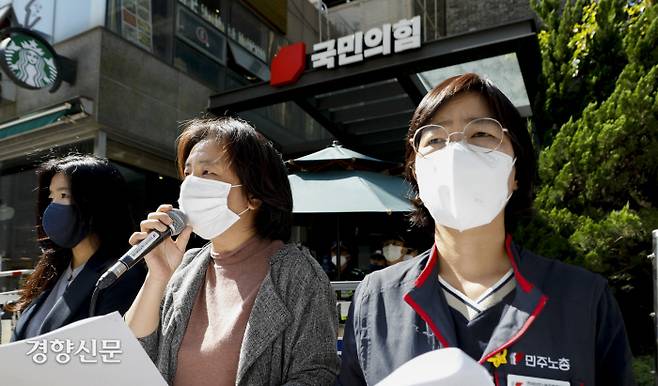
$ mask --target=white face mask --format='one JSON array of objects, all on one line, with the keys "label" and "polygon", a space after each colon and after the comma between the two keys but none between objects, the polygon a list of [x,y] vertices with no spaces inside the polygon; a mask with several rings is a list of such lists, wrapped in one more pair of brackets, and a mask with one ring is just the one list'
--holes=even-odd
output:
[{"label": "white face mask", "polygon": [[402,249],[403,247],[399,245],[389,244],[390,245],[385,245],[383,248],[383,254],[386,259],[390,262],[398,260],[402,255]]},{"label": "white face mask", "polygon": [[436,223],[462,231],[490,223],[505,206],[511,194],[508,187],[508,180],[516,159],[499,151],[480,153],[470,150],[460,142],[448,144],[445,148],[434,152],[424,158],[416,155],[415,168],[420,198]]},{"label": "white face mask", "polygon": [[[341,268],[343,268],[347,265],[349,257],[348,255],[341,255]],[[337,266],[337,256],[334,254],[332,254],[331,257],[332,264],[335,266]]]},{"label": "white face mask", "polygon": [[227,200],[231,188],[242,186],[240,185],[232,185],[225,182],[207,179],[189,175],[183,182],[180,189],[179,204],[181,210],[186,213],[189,223],[192,227],[194,232],[204,239],[209,240],[220,235],[224,232],[232,225],[239,220],[240,216],[250,208],[248,208],[238,214],[228,208]]}]

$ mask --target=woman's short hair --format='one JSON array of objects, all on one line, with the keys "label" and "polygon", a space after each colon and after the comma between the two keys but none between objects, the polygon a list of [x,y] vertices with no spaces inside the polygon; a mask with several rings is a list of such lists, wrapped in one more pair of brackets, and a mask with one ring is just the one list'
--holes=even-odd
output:
[{"label": "woman's short hair", "polygon": [[433,229],[434,225],[430,214],[423,204],[419,196],[418,186],[414,172],[416,155],[410,140],[418,129],[430,123],[438,110],[456,96],[469,92],[476,93],[483,97],[493,114],[493,118],[497,119],[508,131],[516,159],[515,163],[517,186],[505,208],[505,222],[506,230],[510,231],[521,217],[531,214],[532,210],[533,192],[536,175],[536,156],[526,124],[511,101],[489,80],[472,73],[468,73],[449,78],[439,84],[426,94],[416,109],[412,117],[407,135],[405,161],[405,176],[411,186],[410,195],[414,208],[410,216],[411,225],[428,230]]},{"label": "woman's short hair", "polygon": [[290,238],[293,206],[291,188],[281,154],[274,148],[273,144],[248,123],[241,119],[233,117],[222,117],[214,119],[194,119],[186,122],[177,144],[177,164],[180,177],[184,178],[185,163],[192,149],[197,143],[207,140],[215,141],[225,152],[229,167],[239,178],[245,192],[250,196],[262,202],[255,215],[255,227],[259,236],[268,239],[277,239],[286,241]]}]

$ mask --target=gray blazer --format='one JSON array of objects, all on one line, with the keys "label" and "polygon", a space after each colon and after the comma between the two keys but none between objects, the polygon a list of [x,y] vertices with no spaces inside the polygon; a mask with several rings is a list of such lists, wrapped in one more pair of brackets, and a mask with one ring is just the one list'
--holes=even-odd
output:
[{"label": "gray blazer", "polygon": [[[270,257],[270,272],[265,278],[257,295],[245,331],[238,364],[236,385],[332,385],[337,375],[339,364],[336,349],[337,318],[335,293],[331,289],[327,276],[308,251],[287,244]],[[205,281],[206,270],[211,258],[209,244],[203,248],[187,250],[180,266],[174,273],[167,286],[160,313],[160,324],[157,330],[150,335],[139,339],[143,347],[168,383],[172,383],[176,372],[177,354],[186,329],[197,293]]]}]

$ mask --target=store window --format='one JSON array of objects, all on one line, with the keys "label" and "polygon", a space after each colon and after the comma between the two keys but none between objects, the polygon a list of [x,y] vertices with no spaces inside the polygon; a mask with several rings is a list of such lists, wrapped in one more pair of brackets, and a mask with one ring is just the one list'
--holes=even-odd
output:
[{"label": "store window", "polygon": [[132,43],[151,53],[217,91],[229,89],[238,85],[269,80],[269,62],[282,46],[288,44],[286,38],[272,29],[267,22],[256,15],[255,11],[235,0],[108,0],[106,26]]},{"label": "store window", "polygon": [[34,168],[28,168],[24,170],[19,170],[6,174],[0,175],[0,270],[6,270],[32,268],[35,258],[39,256],[39,249],[36,243],[35,220],[35,211],[37,194],[35,189],[37,182]]},{"label": "store window", "polygon": [[186,7],[194,13],[223,33],[226,31],[226,14],[225,10],[229,1],[225,0],[220,1],[218,0],[178,0],[179,8],[181,5]]},{"label": "store window", "polygon": [[230,2],[230,13],[227,26],[227,34],[230,39],[239,45],[256,58],[264,63],[269,63],[280,47],[290,44],[284,36],[275,32],[262,20],[255,15],[254,12],[236,1]]},{"label": "store window", "polygon": [[177,10],[176,36],[203,53],[210,58],[221,64],[225,64],[226,60],[226,38],[220,31],[204,20],[195,14],[188,8],[184,6],[179,6]]},{"label": "store window", "polygon": [[148,213],[155,211],[160,204],[171,204],[176,205],[178,197],[180,182],[178,179],[166,176],[130,165],[113,161],[112,164],[120,171],[128,186],[129,199],[131,204],[131,209],[136,222],[137,223],[147,217]]},{"label": "store window", "polygon": [[107,19],[106,24],[109,29],[120,35],[125,39],[170,63],[172,59],[173,48],[174,8],[174,0],[109,0],[107,7]]},{"label": "store window", "polygon": [[268,62],[268,51],[267,53],[269,36],[271,32],[267,26],[248,10],[235,1],[231,6],[230,21],[230,25],[227,31],[229,37],[247,50],[251,54],[263,62]]},{"label": "store window", "polygon": [[177,40],[175,48],[174,63],[175,67],[195,78],[208,87],[218,91],[224,89],[224,80],[226,68],[217,62],[182,40]]}]

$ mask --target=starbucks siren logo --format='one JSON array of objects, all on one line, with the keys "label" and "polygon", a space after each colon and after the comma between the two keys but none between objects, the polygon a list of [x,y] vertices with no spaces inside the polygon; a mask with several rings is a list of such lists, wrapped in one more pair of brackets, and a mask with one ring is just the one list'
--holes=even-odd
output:
[{"label": "starbucks siren logo", "polygon": [[52,92],[57,89],[62,80],[61,67],[61,59],[47,41],[37,34],[28,30],[16,28],[12,28],[2,32],[0,39],[0,64],[5,73],[19,86],[30,89],[37,89],[50,88]]},{"label": "starbucks siren logo", "polygon": [[25,84],[34,88],[44,88],[51,85],[56,81],[57,75],[57,68],[52,53],[35,39],[28,36],[15,36],[9,39],[10,40],[4,51],[5,60],[15,77]]}]

